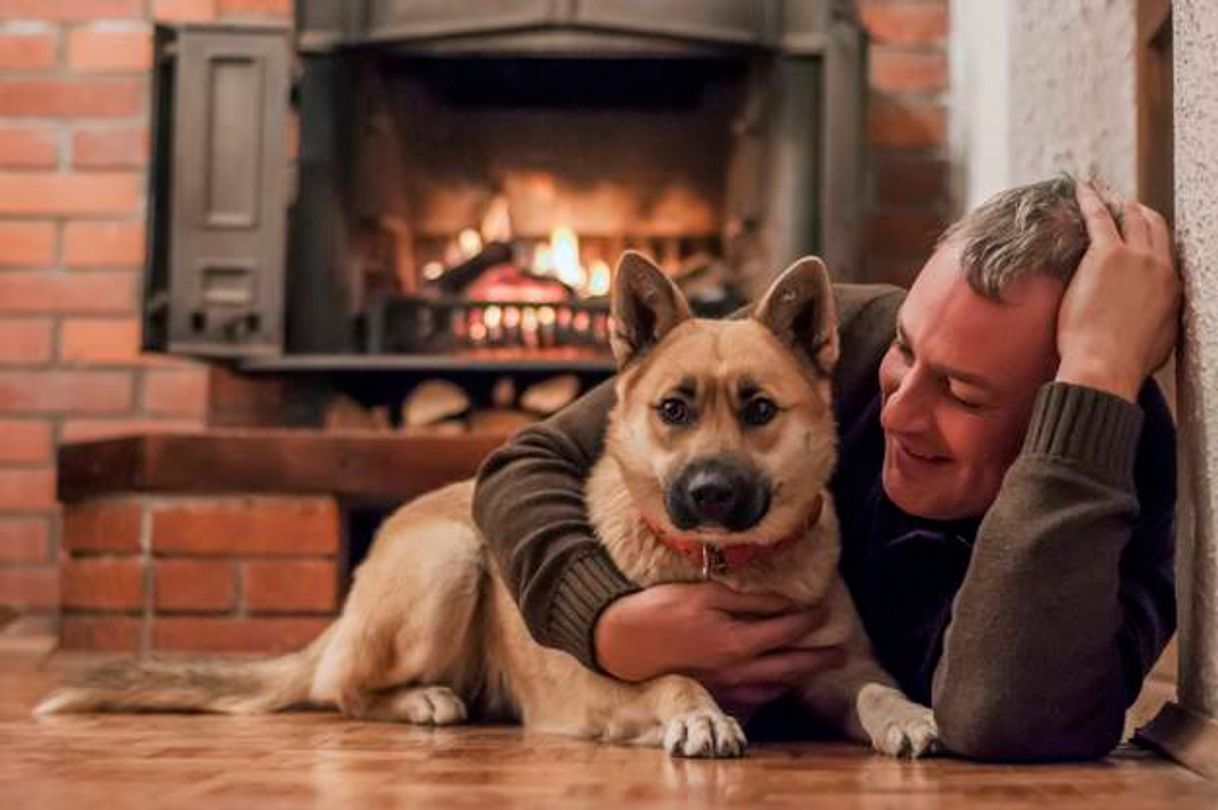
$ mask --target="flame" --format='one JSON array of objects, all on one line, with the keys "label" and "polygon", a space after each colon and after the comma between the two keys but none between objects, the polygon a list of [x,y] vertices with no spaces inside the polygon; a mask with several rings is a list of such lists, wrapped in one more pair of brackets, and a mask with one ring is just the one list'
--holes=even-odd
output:
[{"label": "flame", "polygon": [[579,240],[573,230],[561,225],[552,232],[550,240],[550,252],[555,274],[560,280],[577,291],[582,291],[587,281],[586,274],[580,260]]},{"label": "flame", "polygon": [[610,291],[612,273],[609,266],[605,261],[598,259],[591,262],[585,293],[590,296],[606,296]]},{"label": "flame", "polygon": [[481,252],[483,245],[482,239],[478,232],[471,228],[467,228],[458,233],[458,246],[463,258],[467,259],[477,255]]},{"label": "flame", "polygon": [[493,197],[482,220],[480,228],[482,240],[486,243],[495,242],[510,243],[512,239],[512,227],[508,200],[506,196],[500,194]]}]

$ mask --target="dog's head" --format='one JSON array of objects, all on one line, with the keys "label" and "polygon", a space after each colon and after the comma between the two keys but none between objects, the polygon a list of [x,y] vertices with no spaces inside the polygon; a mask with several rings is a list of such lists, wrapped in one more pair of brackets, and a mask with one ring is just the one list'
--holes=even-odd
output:
[{"label": "dog's head", "polygon": [[612,349],[619,366],[616,407],[608,430],[607,453],[619,464],[632,499],[645,518],[666,529],[720,543],[772,543],[793,532],[807,518],[834,466],[836,446],[829,380],[838,355],[836,316],[826,268],[818,258],[802,258],[777,277],[748,318],[722,321],[693,318],[683,294],[662,271],[639,253],[624,254],[614,277]]}]

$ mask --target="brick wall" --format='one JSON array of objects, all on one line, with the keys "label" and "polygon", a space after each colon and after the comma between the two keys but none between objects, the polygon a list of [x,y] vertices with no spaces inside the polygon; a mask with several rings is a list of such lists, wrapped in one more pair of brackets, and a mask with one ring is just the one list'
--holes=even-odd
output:
[{"label": "brick wall", "polygon": [[124,495],[68,505],[64,510],[63,555],[60,578],[62,605],[61,642],[64,647],[113,651],[284,652],[303,646],[324,628],[337,607],[339,579],[337,561],[341,532],[339,510],[333,499],[316,497],[180,496]]},{"label": "brick wall", "polygon": [[[59,606],[59,516],[55,498],[54,453],[60,442],[141,430],[197,428],[204,423],[211,373],[199,364],[140,355],[137,300],[144,247],[144,199],[147,156],[151,25],[154,20],[207,20],[223,17],[289,17],[291,0],[0,0],[0,604],[35,613],[51,613]],[[100,577],[121,576],[107,569]]]},{"label": "brick wall", "polygon": [[948,27],[947,0],[859,0],[860,16],[871,38],[869,77],[871,95],[867,125],[870,148],[867,268],[869,279],[907,285],[920,268],[951,213],[948,160],[946,150],[948,69],[946,42]]}]

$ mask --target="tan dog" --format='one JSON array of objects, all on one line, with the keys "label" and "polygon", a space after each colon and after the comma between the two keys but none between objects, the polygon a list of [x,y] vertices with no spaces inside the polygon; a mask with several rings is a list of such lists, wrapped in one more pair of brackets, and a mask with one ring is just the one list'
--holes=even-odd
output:
[{"label": "tan dog", "polygon": [[[910,702],[877,664],[837,569],[839,546],[836,516],[825,488],[836,460],[829,378],[838,353],[835,312],[827,274],[819,259],[803,259],[781,274],[748,320],[694,320],[677,286],[644,257],[628,252],[615,275],[613,306],[618,404],[610,417],[605,452],[587,483],[587,502],[596,531],[622,572],[641,585],[712,577],[739,591],[778,593],[802,603],[826,605],[830,618],[807,644],[844,646],[846,666],[818,676],[800,694],[812,710],[851,737],[892,755],[920,755],[936,745],[936,728],[930,710]],[[533,642],[471,518],[471,480],[423,496],[389,517],[359,570],[340,618],[307,649],[281,658],[253,662],[152,660],[105,667],[47,697],[36,712],[179,709],[243,713],[267,712],[303,705],[337,708],[350,717],[432,724],[463,722],[471,709],[479,717],[516,718],[536,729],[625,744],[662,746],[675,756],[739,756],[747,743],[741,729],[696,681],[676,674],[632,685],[590,672],[566,654]]]}]

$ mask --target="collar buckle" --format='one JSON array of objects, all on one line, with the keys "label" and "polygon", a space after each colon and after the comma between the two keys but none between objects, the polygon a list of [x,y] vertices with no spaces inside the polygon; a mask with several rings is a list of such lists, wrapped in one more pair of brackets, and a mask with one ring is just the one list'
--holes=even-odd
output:
[{"label": "collar buckle", "polygon": [[715,576],[727,574],[729,569],[727,558],[724,552],[721,548],[704,543],[701,543],[702,556],[702,567],[701,574],[703,580],[708,580]]}]

